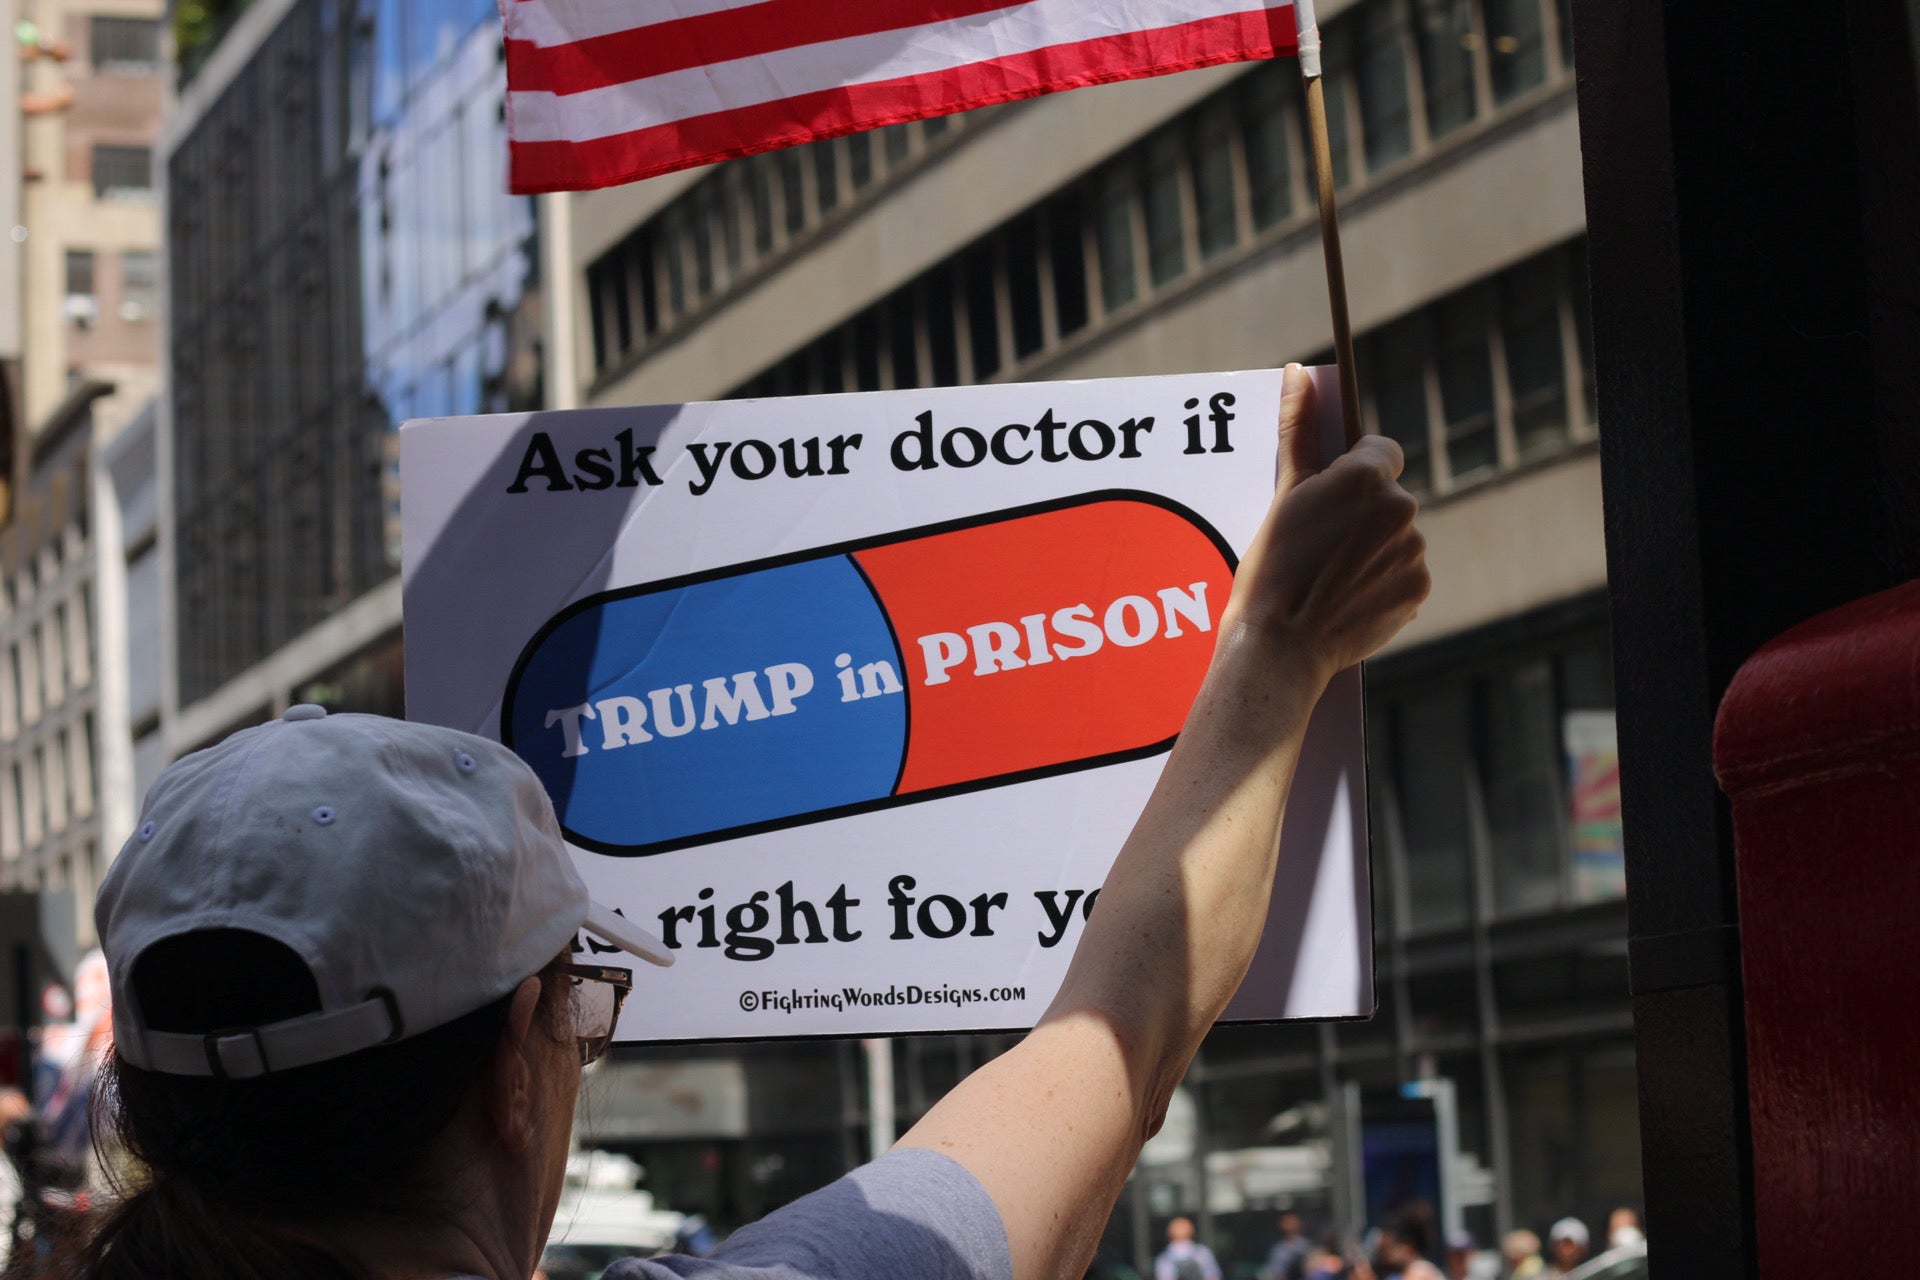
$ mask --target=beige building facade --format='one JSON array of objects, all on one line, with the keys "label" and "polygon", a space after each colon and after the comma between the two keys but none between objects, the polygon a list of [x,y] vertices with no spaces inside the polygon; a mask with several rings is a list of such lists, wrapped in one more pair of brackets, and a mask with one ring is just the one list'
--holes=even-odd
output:
[{"label": "beige building facade", "polygon": [[115,389],[95,404],[97,419],[108,437],[153,397],[158,384],[160,301],[157,249],[160,234],[153,153],[169,82],[162,46],[163,5],[155,0],[18,0],[26,61],[24,66],[23,311],[26,321],[23,385],[24,420],[30,433],[85,379],[107,382]]},{"label": "beige building facade", "polygon": [[[1612,693],[1573,55],[1565,0],[1334,0],[1323,5],[1330,107],[1365,419],[1407,451],[1407,484],[1421,496],[1436,590],[1420,618],[1371,669],[1369,739],[1380,1012],[1366,1024],[1221,1030],[1209,1042],[1187,1083],[1197,1121],[1182,1152],[1138,1173],[1109,1234],[1107,1252],[1138,1265],[1172,1213],[1191,1213],[1222,1256],[1257,1268],[1279,1207],[1343,1229],[1377,1220],[1364,1152],[1410,1094],[1447,1100],[1452,1149],[1436,1166],[1442,1225],[1492,1235],[1580,1214],[1598,1229],[1609,1207],[1638,1200],[1639,1175],[1617,782],[1612,783]],[[616,189],[554,198],[543,209],[554,407],[1183,372],[1329,360],[1331,332],[1296,64],[1234,66],[1078,92],[853,136]],[[826,1167],[794,1145],[718,1133],[635,1147],[668,1202],[722,1216],[761,1206],[753,1170]],[[926,1039],[896,1046],[904,1124],[992,1045]],[[751,1094],[776,1092],[804,1045],[744,1052]],[[869,1115],[849,1101],[818,1123],[819,1147],[858,1153]]]}]

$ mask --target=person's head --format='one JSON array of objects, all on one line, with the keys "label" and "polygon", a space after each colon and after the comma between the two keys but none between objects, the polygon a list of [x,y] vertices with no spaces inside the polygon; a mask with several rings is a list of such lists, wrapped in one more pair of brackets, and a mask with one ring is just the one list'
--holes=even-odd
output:
[{"label": "person's head", "polygon": [[1297,1238],[1303,1234],[1303,1226],[1300,1216],[1295,1212],[1290,1210],[1280,1213],[1278,1220],[1278,1227],[1281,1237],[1285,1239]]},{"label": "person's head", "polygon": [[1188,1218],[1181,1216],[1172,1219],[1167,1226],[1167,1237],[1170,1243],[1188,1242],[1193,1240],[1195,1233],[1194,1223]]},{"label": "person's head", "polygon": [[1621,1206],[1615,1209],[1609,1216],[1607,1232],[1607,1241],[1609,1248],[1627,1248],[1645,1244],[1645,1237],[1637,1211],[1630,1207]]},{"label": "person's head", "polygon": [[1510,1267],[1517,1265],[1539,1255],[1541,1250],[1540,1238],[1530,1230],[1520,1229],[1509,1232],[1503,1239],[1502,1245],[1503,1254]]},{"label": "person's head", "polygon": [[1576,1218],[1568,1217],[1555,1222],[1549,1231],[1548,1244],[1552,1262],[1559,1270],[1566,1271],[1571,1269],[1586,1258],[1589,1244],[1589,1233],[1583,1222]]},{"label": "person's head", "polygon": [[1444,1273],[1452,1280],[1465,1280],[1469,1273],[1476,1248],[1476,1241],[1471,1233],[1457,1228],[1447,1234]]},{"label": "person's head", "polygon": [[483,1206],[506,1261],[525,1275],[537,1260],[559,1198],[581,1066],[607,1047],[630,971],[572,963],[582,927],[638,957],[669,963],[657,940],[590,901],[531,769],[501,745],[451,730],[297,707],[282,720],[247,731],[172,765],[151,788],[137,829],[99,889],[95,915],[114,995],[115,1053],[108,1067],[109,1127],[151,1175],[101,1223],[82,1270],[96,1280],[163,1274],[234,1276],[361,1274],[370,1269],[356,1240],[408,1238]]},{"label": "person's head", "polygon": [[1381,1227],[1375,1253],[1386,1270],[1399,1271],[1428,1255],[1430,1251],[1429,1224],[1425,1217],[1415,1213],[1407,1212],[1394,1216]]}]

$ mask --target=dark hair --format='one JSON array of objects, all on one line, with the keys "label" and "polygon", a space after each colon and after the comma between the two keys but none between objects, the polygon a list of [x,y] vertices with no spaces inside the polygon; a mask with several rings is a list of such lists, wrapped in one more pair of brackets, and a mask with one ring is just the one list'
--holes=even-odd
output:
[{"label": "dark hair", "polygon": [[[140,1166],[121,1200],[106,1212],[78,1258],[77,1274],[92,1280],[147,1280],[187,1274],[207,1280],[345,1280],[363,1271],[313,1225],[379,1215],[406,1219],[432,1212],[434,1195],[420,1177],[435,1140],[452,1122],[503,1033],[511,995],[438,1028],[330,1061],[247,1080],[171,1075],[138,1068],[116,1054],[106,1064],[96,1099],[96,1134],[114,1136]],[[255,933],[218,929],[157,942],[138,958],[133,977],[134,995],[150,1029],[200,1034],[219,1028],[264,1024],[320,1009],[318,990],[306,965],[288,947]]]},{"label": "dark hair", "polygon": [[1382,1230],[1389,1233],[1424,1257],[1431,1254],[1432,1240],[1430,1220],[1426,1215],[1416,1210],[1407,1210],[1399,1213],[1383,1224]]}]

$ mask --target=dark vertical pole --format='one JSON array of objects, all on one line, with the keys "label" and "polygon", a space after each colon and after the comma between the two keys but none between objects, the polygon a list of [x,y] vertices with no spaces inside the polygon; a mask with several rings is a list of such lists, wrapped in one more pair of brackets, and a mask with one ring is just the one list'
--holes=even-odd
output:
[{"label": "dark vertical pole", "polygon": [[[1899,319],[1874,320],[1889,295],[1911,299],[1913,251],[1894,244],[1916,224],[1909,179],[1868,170],[1896,154],[1902,130],[1874,119],[1883,70],[1855,66],[1869,18],[1885,27],[1907,0],[1573,0],[1588,210],[1629,884],[1630,943],[1651,1260],[1656,1279],[1756,1275],[1738,912],[1730,821],[1710,768],[1713,716],[1733,672],[1763,641],[1816,612],[1912,576],[1920,526],[1912,511],[1914,444],[1899,442],[1896,422],[1914,423],[1912,348],[1898,350]],[[1907,270],[1898,283],[1874,279],[1877,270]]]}]

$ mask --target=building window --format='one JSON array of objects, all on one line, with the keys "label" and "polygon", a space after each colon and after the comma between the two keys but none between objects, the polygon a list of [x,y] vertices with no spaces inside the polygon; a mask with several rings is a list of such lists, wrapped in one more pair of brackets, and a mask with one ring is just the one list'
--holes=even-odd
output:
[{"label": "building window", "polygon": [[1078,192],[1070,192],[1054,202],[1047,219],[1049,254],[1058,335],[1064,339],[1085,327],[1089,319],[1086,258]]},{"label": "building window", "polygon": [[1393,776],[1398,794],[1407,886],[1407,926],[1415,930],[1455,928],[1470,920],[1470,861],[1471,831],[1468,813],[1468,777],[1464,769],[1470,743],[1468,709],[1464,685],[1447,684],[1406,699],[1392,707]]},{"label": "building window", "polygon": [[1013,361],[1018,362],[1038,352],[1045,342],[1040,271],[1041,252],[1037,228],[1038,214],[1030,214],[1016,220],[1008,230],[1002,242],[1013,345]]},{"label": "building window", "polygon": [[1492,895],[1485,907],[1497,918],[1618,900],[1625,890],[1613,693],[1605,634],[1597,628],[1529,642],[1526,648],[1475,658],[1473,667],[1449,669],[1396,684],[1388,673],[1373,698],[1375,766],[1383,807],[1376,812],[1378,847],[1391,859],[1376,869],[1406,886],[1397,927],[1414,933],[1462,927],[1474,917],[1474,865],[1481,864]]},{"label": "building window", "polygon": [[1549,908],[1561,902],[1563,870],[1559,742],[1552,663],[1544,657],[1489,675],[1480,687],[1480,754],[1497,911],[1503,914]]},{"label": "building window", "polygon": [[746,182],[752,232],[751,240],[754,252],[760,255],[771,253],[775,242],[773,161],[769,155],[764,154],[748,159]]},{"label": "building window", "polygon": [[89,46],[92,67],[95,71],[116,74],[151,74],[159,67],[159,22],[152,19],[96,15],[89,20]]},{"label": "building window", "polygon": [[1440,138],[1472,120],[1476,113],[1475,86],[1475,58],[1481,39],[1475,24],[1472,0],[1413,0],[1416,33],[1425,92],[1428,127],[1433,138]]},{"label": "building window", "polygon": [[1413,145],[1412,118],[1408,88],[1404,13],[1399,0],[1373,0],[1361,6],[1353,22],[1354,62],[1367,167],[1375,171],[1410,153]]},{"label": "building window", "polygon": [[1293,213],[1292,164],[1288,142],[1287,89],[1280,70],[1282,63],[1261,68],[1246,78],[1242,101],[1243,141],[1251,216],[1256,232],[1287,220]]},{"label": "building window", "polygon": [[1143,179],[1143,205],[1147,232],[1148,256],[1152,283],[1156,288],[1178,277],[1186,270],[1186,253],[1181,184],[1182,155],[1184,150],[1182,139],[1170,130],[1164,130],[1147,141]]},{"label": "building window", "polygon": [[155,316],[158,304],[157,260],[153,250],[128,250],[121,255],[121,289],[120,314],[122,319],[129,322],[147,321]]},{"label": "building window", "polygon": [[773,153],[777,173],[784,214],[783,228],[790,237],[804,230],[809,219],[806,205],[804,168],[801,152],[795,148]]},{"label": "building window", "polygon": [[962,257],[960,272],[964,289],[972,363],[971,381],[984,381],[996,375],[1001,367],[999,308],[997,304],[996,265],[993,243],[977,244]]},{"label": "building window", "polygon": [[1490,63],[1490,73],[1495,102],[1502,105],[1543,83],[1547,74],[1545,34],[1541,0],[1484,0]]},{"label": "building window", "polygon": [[1441,301],[1436,307],[1437,361],[1447,462],[1453,482],[1457,484],[1489,475],[1499,464],[1494,393],[1489,350],[1485,292],[1476,289]]},{"label": "building window", "polygon": [[1561,283],[1562,259],[1549,256],[1507,273],[1500,279],[1502,343],[1510,391],[1515,442],[1519,459],[1523,461],[1560,448],[1568,434],[1568,407],[1564,367],[1561,299],[1566,295]]},{"label": "building window", "polygon": [[92,148],[92,177],[96,197],[102,199],[150,199],[152,188],[151,153],[149,147],[97,144]]},{"label": "building window", "polygon": [[1406,459],[1401,481],[1412,493],[1425,493],[1433,483],[1427,382],[1429,318],[1423,313],[1389,326],[1372,341],[1368,354],[1373,372],[1373,387],[1377,430],[1400,444]]},{"label": "building window", "polygon": [[1568,266],[1570,301],[1575,323],[1575,350],[1583,358],[1580,379],[1585,420],[1590,430],[1598,430],[1597,394],[1592,357],[1593,339],[1587,243],[1583,239],[1575,244],[1569,255]]},{"label": "building window", "polygon": [[1196,121],[1192,149],[1192,161],[1200,256],[1203,261],[1212,259],[1233,248],[1238,239],[1238,216],[1233,149],[1235,141],[1234,103],[1225,97],[1218,97],[1204,105]]},{"label": "building window", "polygon": [[856,192],[863,190],[872,182],[874,175],[871,134],[864,132],[847,135],[844,140],[848,159],[848,174],[851,187]]},{"label": "building window", "polygon": [[1132,185],[1124,166],[1112,165],[1103,172],[1096,184],[1094,199],[1104,309],[1110,313],[1132,302],[1137,294],[1137,268],[1135,263]]},{"label": "building window", "polygon": [[98,320],[98,308],[95,253],[91,250],[69,249],[65,255],[65,294],[62,311],[66,320],[82,328],[90,327]]},{"label": "building window", "polygon": [[839,205],[839,190],[835,149],[835,140],[829,139],[809,144],[806,149],[812,153],[817,198],[819,210],[823,215],[832,211]]}]

